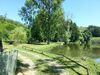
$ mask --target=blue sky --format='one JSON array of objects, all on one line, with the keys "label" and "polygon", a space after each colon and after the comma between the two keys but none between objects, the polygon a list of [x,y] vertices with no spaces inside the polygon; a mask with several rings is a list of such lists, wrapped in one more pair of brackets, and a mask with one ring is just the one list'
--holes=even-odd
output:
[{"label": "blue sky", "polygon": [[8,18],[18,21],[22,22],[20,16],[19,18],[18,12],[24,4],[25,0],[0,0],[0,15],[5,15],[7,12],[7,18]]},{"label": "blue sky", "polygon": [[[65,14],[65,18],[67,18],[67,16],[71,18],[74,22],[76,22],[78,26],[82,26],[95,25],[100,26],[100,0],[65,0],[63,4],[64,14]],[[18,14],[18,10],[20,10],[20,9],[24,4],[25,0],[0,0],[0,15],[5,15],[3,14],[7,13],[7,17],[14,20],[22,22],[21,19]]]}]

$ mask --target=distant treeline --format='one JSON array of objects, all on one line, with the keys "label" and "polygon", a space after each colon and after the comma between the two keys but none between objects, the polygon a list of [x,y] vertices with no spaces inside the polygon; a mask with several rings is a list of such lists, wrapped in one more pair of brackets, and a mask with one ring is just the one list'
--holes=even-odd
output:
[{"label": "distant treeline", "polygon": [[[47,35],[49,34],[45,34],[44,30],[42,29],[46,28],[41,26],[43,24],[41,23],[40,25],[38,21],[39,21],[38,19],[37,22],[35,23],[30,27],[25,27],[27,26],[22,24],[22,23],[15,21],[14,21],[10,19],[5,18],[4,16],[0,16],[0,38],[2,35],[3,40],[5,41],[9,41],[14,42],[12,41],[23,42],[33,43],[36,42],[46,42],[47,38],[46,40],[46,35]],[[76,24],[76,23],[71,20],[66,20],[68,21],[63,21],[62,25],[59,25],[59,27],[57,27],[53,30],[55,30],[50,38],[50,41],[54,42],[61,41],[65,42],[65,44],[70,42],[74,42],[81,41],[82,44],[85,41],[87,41],[87,43],[91,36],[92,37],[100,37],[100,27],[94,26],[91,25],[86,28],[85,27],[83,31],[80,30],[83,30],[79,28]]]},{"label": "distant treeline", "polygon": [[98,26],[96,26],[90,25],[87,29],[91,32],[93,37],[100,37],[100,27]]}]

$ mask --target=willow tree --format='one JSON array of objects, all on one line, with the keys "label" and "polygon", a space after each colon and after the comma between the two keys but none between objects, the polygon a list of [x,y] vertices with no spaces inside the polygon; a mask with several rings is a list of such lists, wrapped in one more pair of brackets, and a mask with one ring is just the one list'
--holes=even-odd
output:
[{"label": "willow tree", "polygon": [[21,8],[20,13],[21,16],[24,21],[31,27],[33,25],[35,17],[37,16],[40,10],[44,10],[42,11],[46,12],[47,17],[46,18],[46,35],[47,33],[46,37],[49,45],[49,43],[51,38],[51,34],[52,28],[54,21],[53,22],[54,17],[53,16],[56,10],[58,10],[61,6],[61,5],[64,0],[26,0],[25,5]]}]

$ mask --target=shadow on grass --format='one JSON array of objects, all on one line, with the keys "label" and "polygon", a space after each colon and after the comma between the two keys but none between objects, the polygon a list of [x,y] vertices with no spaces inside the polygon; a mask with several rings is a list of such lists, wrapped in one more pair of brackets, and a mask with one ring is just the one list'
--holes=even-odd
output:
[{"label": "shadow on grass", "polygon": [[58,58],[54,58],[60,60],[57,62],[65,65],[66,65],[67,70],[68,69],[71,69],[73,71],[78,75],[84,75],[75,70],[75,68],[79,68],[80,66],[78,64],[71,62],[73,61],[67,60],[63,60],[65,59],[58,57],[60,58],[56,57]]},{"label": "shadow on grass", "polygon": [[38,60],[36,61],[36,65],[35,69],[38,70],[38,74],[45,75],[60,75],[62,73],[62,69],[64,69],[64,67],[60,66],[52,65],[48,65],[52,62],[54,61],[51,59],[45,59],[43,60]]},{"label": "shadow on grass", "polygon": [[[74,69],[76,68],[80,67],[76,64],[71,64],[71,61],[70,64],[68,60],[68,63],[65,64],[64,62],[62,66],[62,64],[57,62],[58,63],[51,64],[49,64],[54,62],[54,60],[50,59],[45,59],[43,60],[37,60],[36,63],[36,67],[33,69],[36,69],[38,71],[38,75],[41,75],[39,74],[44,75],[58,75],[62,74],[64,70],[70,69],[76,73],[78,75],[83,75]],[[59,64],[59,65],[58,66],[58,64]],[[67,74],[67,71],[66,72]]]},{"label": "shadow on grass", "polygon": [[80,73],[73,68],[70,68],[78,75],[84,75]]},{"label": "shadow on grass", "polygon": [[[75,69],[80,67],[80,66],[70,61],[62,61],[61,59],[55,58],[59,60],[55,63],[57,64],[49,65],[47,64],[49,64],[55,61],[53,60],[55,59],[49,59],[37,60],[36,63],[36,67],[35,68],[38,72],[38,74],[45,75],[59,75],[63,73],[63,70],[65,70],[69,69],[73,71],[78,75],[84,75],[82,74],[76,70]],[[60,64],[59,65],[59,66],[56,65]],[[67,72],[67,71],[66,70],[66,72]]]},{"label": "shadow on grass", "polygon": [[16,74],[20,72],[21,73],[24,75],[23,73],[25,70],[26,72],[29,66],[28,64],[23,64],[21,60],[17,60],[17,63]]}]

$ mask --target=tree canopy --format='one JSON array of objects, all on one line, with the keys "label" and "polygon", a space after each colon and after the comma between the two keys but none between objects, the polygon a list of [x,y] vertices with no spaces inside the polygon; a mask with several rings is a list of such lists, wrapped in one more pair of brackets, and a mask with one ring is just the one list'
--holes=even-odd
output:
[{"label": "tree canopy", "polygon": [[[21,16],[24,21],[31,27],[32,27],[32,30],[31,29],[33,39],[36,39],[35,37],[39,37],[37,38],[39,41],[41,37],[41,39],[46,39],[48,41],[48,45],[51,39],[52,41],[52,39],[55,34],[55,30],[56,28],[54,27],[58,27],[56,26],[60,24],[58,23],[60,20],[60,18],[62,22],[63,18],[63,11],[61,7],[61,5],[63,1],[64,0],[26,0],[26,1],[25,5],[21,8],[20,13]],[[62,23],[61,21],[60,25]],[[34,28],[35,31],[33,31]]]}]

